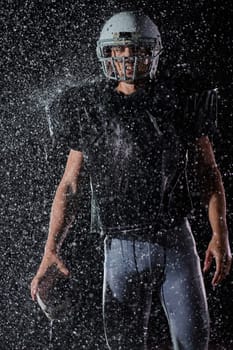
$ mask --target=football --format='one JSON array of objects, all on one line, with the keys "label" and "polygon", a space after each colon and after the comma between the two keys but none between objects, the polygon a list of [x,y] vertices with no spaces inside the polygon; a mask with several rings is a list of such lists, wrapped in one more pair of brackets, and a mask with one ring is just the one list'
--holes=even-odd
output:
[{"label": "football", "polygon": [[54,265],[50,266],[42,278],[39,284],[37,295],[37,301],[39,305],[47,317],[51,320],[60,319],[64,318],[67,313],[71,309],[74,302],[74,280],[72,280],[70,276],[66,276]]}]

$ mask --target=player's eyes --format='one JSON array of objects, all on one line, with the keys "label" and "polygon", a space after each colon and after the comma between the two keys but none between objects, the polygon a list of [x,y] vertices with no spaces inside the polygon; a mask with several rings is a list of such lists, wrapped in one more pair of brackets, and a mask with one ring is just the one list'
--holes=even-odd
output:
[{"label": "player's eyes", "polygon": [[148,51],[149,50],[147,50],[143,47],[139,47],[141,48],[137,48],[137,53],[144,56],[149,54]]},{"label": "player's eyes", "polygon": [[152,54],[153,49],[150,47],[146,47],[142,46],[144,47],[140,47],[138,48],[138,52],[140,55],[147,56],[151,56]]},{"label": "player's eyes", "polygon": [[108,46],[107,46],[103,48],[103,51],[104,57],[111,57],[112,48]]},{"label": "player's eyes", "polygon": [[126,49],[127,48],[134,54],[150,55],[148,54],[150,54],[150,50],[144,47],[132,46],[133,47],[129,46],[130,47],[120,46],[119,47],[115,47],[113,48],[115,52],[124,52]]},{"label": "player's eyes", "polygon": [[109,46],[105,46],[103,50],[104,56],[105,57],[111,57],[112,50],[116,55],[120,55],[123,54],[126,49],[129,49],[131,53],[131,55],[145,56],[149,56],[152,55],[152,51],[153,51],[150,47],[140,46],[134,45],[136,46],[126,46],[123,45],[119,46],[115,46],[111,47]]},{"label": "player's eyes", "polygon": [[124,53],[125,48],[122,46],[116,46],[112,47],[108,46],[105,46],[103,49],[104,58],[105,57],[111,57],[112,51],[115,52],[116,55],[118,55],[122,53],[123,51]]},{"label": "player's eyes", "polygon": [[113,48],[116,52],[123,52],[125,49],[125,47],[121,46],[117,46]]}]

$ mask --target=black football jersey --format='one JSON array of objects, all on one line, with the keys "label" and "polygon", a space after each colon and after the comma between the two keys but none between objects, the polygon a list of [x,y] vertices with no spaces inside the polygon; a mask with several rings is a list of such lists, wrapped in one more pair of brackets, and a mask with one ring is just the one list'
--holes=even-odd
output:
[{"label": "black football jersey", "polygon": [[59,119],[57,134],[65,138],[71,149],[83,152],[85,165],[90,176],[93,202],[93,207],[101,225],[102,231],[111,232],[123,231],[128,232],[158,224],[163,225],[164,219],[173,221],[185,216],[190,212],[191,206],[189,195],[186,170],[189,146],[200,136],[212,134],[215,115],[215,100],[216,91],[208,90],[200,92],[186,91],[183,86],[179,86],[170,78],[166,81],[157,81],[152,88],[146,89],[139,88],[136,92],[128,96],[118,93],[111,83],[95,83],[68,90],[60,100]]}]

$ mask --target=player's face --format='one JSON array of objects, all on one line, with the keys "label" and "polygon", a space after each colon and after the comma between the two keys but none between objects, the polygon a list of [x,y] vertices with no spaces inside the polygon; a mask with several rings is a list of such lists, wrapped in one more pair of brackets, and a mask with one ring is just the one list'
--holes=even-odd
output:
[{"label": "player's face", "polygon": [[121,60],[114,60],[115,67],[120,77],[124,77],[124,68],[125,70],[125,74],[128,79],[132,78],[134,73],[135,60],[135,56],[140,57],[140,59],[137,63],[136,70],[136,76],[138,72],[138,74],[142,74],[147,73],[149,60],[148,59],[148,54],[147,50],[143,47],[133,46],[127,46],[121,45],[123,46],[119,46],[113,47],[111,51],[112,57],[120,57],[118,58],[124,57],[125,59],[125,63]]}]

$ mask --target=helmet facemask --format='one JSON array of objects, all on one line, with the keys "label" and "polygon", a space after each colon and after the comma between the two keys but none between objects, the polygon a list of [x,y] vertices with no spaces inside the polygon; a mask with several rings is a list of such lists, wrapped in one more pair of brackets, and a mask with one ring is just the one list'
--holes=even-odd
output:
[{"label": "helmet facemask", "polygon": [[[142,41],[135,41],[125,39],[115,42],[98,42],[98,57],[102,65],[102,68],[106,77],[113,80],[120,81],[132,82],[150,77],[152,78],[150,73],[157,68],[159,55],[161,50],[160,46],[156,39],[145,39]],[[130,55],[124,55],[122,54],[127,47],[129,52],[130,50]]]}]

